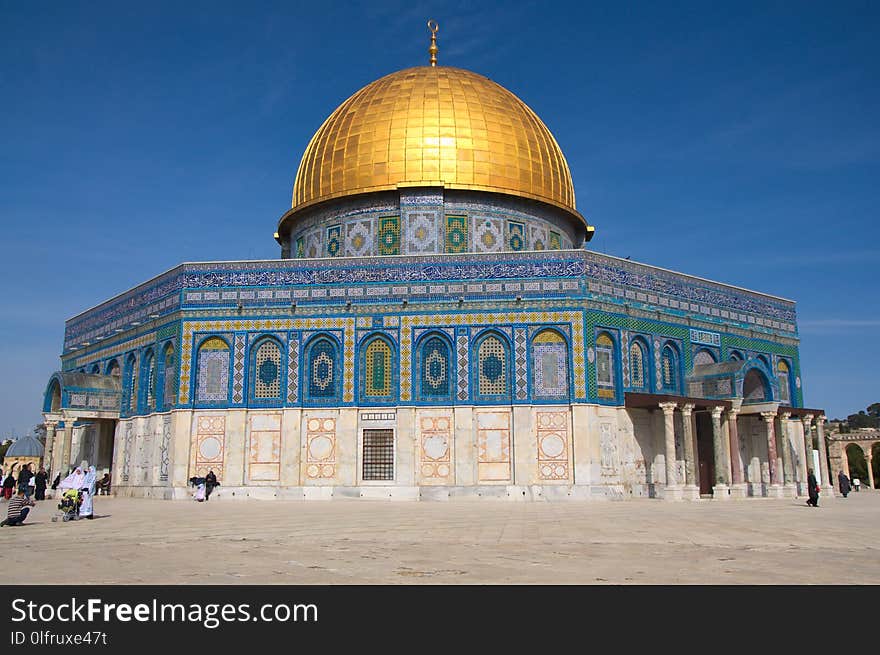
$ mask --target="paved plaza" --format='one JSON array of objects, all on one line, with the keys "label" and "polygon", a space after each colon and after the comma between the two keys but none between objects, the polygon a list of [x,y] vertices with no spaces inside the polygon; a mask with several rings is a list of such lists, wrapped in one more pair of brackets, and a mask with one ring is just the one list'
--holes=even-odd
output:
[{"label": "paved plaza", "polygon": [[610,502],[390,502],[357,500],[312,502],[215,499],[205,504],[105,497],[97,498],[95,521],[53,522],[56,502],[40,502],[25,526],[0,529],[5,583],[64,584],[95,583],[168,584],[433,584],[441,583],[608,584],[880,584],[880,492],[863,491],[846,498],[822,499],[820,509],[807,508],[803,500],[753,499],[747,501],[670,503],[654,500]]}]

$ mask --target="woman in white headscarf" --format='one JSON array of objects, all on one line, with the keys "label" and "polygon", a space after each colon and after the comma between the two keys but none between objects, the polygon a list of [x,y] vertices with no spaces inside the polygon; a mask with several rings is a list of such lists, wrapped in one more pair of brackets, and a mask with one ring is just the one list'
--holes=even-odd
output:
[{"label": "woman in white headscarf", "polygon": [[96,490],[96,467],[90,466],[81,486],[83,490],[83,498],[79,514],[80,518],[84,518],[93,519],[93,500]]},{"label": "woman in white headscarf", "polygon": [[82,489],[85,476],[80,468],[78,467],[60,482],[59,486],[62,490],[71,489]]}]

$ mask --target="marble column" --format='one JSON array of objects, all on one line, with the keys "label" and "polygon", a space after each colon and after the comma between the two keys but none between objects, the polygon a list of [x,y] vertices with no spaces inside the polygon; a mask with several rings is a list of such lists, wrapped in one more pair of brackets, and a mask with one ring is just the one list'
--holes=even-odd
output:
[{"label": "marble column", "polygon": [[777,497],[783,497],[783,487],[779,475],[776,442],[774,430],[774,426],[776,418],[776,412],[762,412],[761,417],[765,424],[767,444],[768,446],[768,461],[770,472],[770,484],[767,493],[768,496]]},{"label": "marble column", "polygon": [[738,420],[739,408],[733,407],[727,411],[727,419],[730,443],[732,483],[730,489],[730,494],[731,498],[746,498],[748,495],[748,487],[745,482],[743,466],[740,456],[740,446],[738,430]]},{"label": "marble column", "polygon": [[870,444],[864,448],[865,455],[865,459],[867,468],[867,477],[866,484],[868,489],[874,489],[874,479],[872,465],[872,448]]},{"label": "marble column", "polygon": [[77,426],[73,425],[74,421],[71,419],[71,430],[69,459],[67,463],[75,467],[79,467],[80,463],[79,459],[81,442],[82,438],[83,426]]},{"label": "marble column", "polygon": [[779,427],[778,433],[779,447],[781,451],[783,466],[784,495],[787,497],[796,497],[797,491],[794,481],[791,445],[788,433],[790,412],[784,412],[778,415]]},{"label": "marble column", "polygon": [[56,428],[57,423],[54,421],[46,421],[46,440],[44,452],[43,464],[49,477],[49,481],[50,485],[54,478],[52,464],[53,449],[55,444]]},{"label": "marble column", "polygon": [[59,468],[62,474],[63,479],[70,471],[71,444],[73,431],[73,426],[75,419],[71,417],[67,417],[64,421],[64,430],[60,450],[58,450],[58,456],[55,457],[55,466]]},{"label": "marble column", "polygon": [[681,408],[686,479],[683,491],[683,497],[688,500],[699,500],[700,497],[699,486],[696,482],[695,455],[693,437],[692,413],[694,408],[694,404],[683,404]]},{"label": "marble column", "polygon": [[802,468],[802,495],[808,494],[807,481],[808,470],[813,468],[812,443],[811,427],[813,416],[808,414],[801,417],[801,421],[803,426],[803,440],[805,456]]},{"label": "marble column", "polygon": [[659,407],[663,410],[664,418],[665,452],[666,484],[664,492],[664,500],[680,500],[683,498],[682,487],[676,483],[676,456],[674,430],[674,413],[677,403],[671,402],[659,403]]},{"label": "marble column", "polygon": [[[819,450],[819,457],[820,473],[819,484],[826,496],[831,497],[834,495],[829,476],[827,454],[824,430],[825,415],[821,415],[816,418],[817,437]],[[847,466],[846,474],[849,475]],[[844,458],[845,456],[845,448],[844,450]]]},{"label": "marble column", "polygon": [[713,480],[713,498],[723,500],[729,499],[729,492],[727,474],[727,464],[726,464],[721,423],[721,415],[723,411],[723,407],[712,407],[711,412],[715,474],[715,480]]}]

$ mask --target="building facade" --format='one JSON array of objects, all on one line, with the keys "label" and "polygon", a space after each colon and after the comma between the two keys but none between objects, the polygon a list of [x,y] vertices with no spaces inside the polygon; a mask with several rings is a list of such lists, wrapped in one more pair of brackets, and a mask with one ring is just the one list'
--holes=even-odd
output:
[{"label": "building facade", "polygon": [[305,150],[294,184],[292,208],[280,218],[275,236],[281,248],[280,260],[183,264],[66,322],[61,371],[51,376],[44,398],[48,459],[56,472],[84,459],[112,472],[115,494],[163,498],[186,498],[188,478],[215,471],[221,498],[617,498],[631,496],[696,499],[804,495],[814,421],[823,447],[823,412],[803,408],[795,303],[787,300],[587,250],[594,227],[577,211],[569,167],[551,132],[519,98],[483,76],[459,69],[431,65],[394,72],[353,94],[325,121]]}]

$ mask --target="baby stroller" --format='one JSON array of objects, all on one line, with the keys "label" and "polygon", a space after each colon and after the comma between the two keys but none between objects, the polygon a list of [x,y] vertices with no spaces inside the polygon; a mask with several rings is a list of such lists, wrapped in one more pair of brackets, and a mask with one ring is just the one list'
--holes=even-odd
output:
[{"label": "baby stroller", "polygon": [[62,513],[62,520],[65,522],[72,520],[78,519],[79,512],[83,499],[83,495],[81,491],[76,489],[68,489],[63,492],[58,508]]}]

